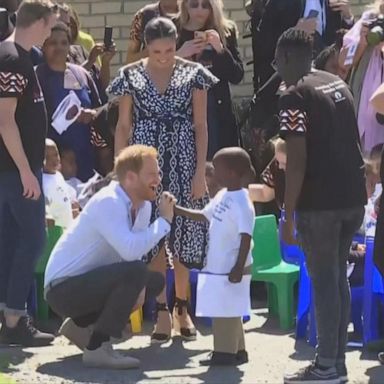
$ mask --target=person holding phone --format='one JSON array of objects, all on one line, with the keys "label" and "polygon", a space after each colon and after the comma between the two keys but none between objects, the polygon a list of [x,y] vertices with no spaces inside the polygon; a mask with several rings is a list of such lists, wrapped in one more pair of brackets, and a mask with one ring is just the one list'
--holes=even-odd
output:
[{"label": "person holding phone", "polygon": [[383,71],[384,63],[384,45],[381,41],[376,44],[368,44],[367,35],[369,31],[369,25],[380,15],[384,13],[384,0],[378,0],[369,5],[367,9],[349,32],[344,36],[344,44],[341,51],[339,62],[342,68],[347,71],[351,71],[351,77],[349,83],[352,89],[355,100],[355,105],[358,121],[360,137],[362,144],[362,148],[365,154],[369,155],[373,148],[384,143],[384,132],[383,121],[374,109],[370,102],[371,96],[384,81]]},{"label": "person holding phone", "polygon": [[240,136],[233,109],[229,84],[239,84],[244,76],[243,64],[238,50],[237,37],[238,32],[235,23],[224,16],[224,8],[222,0],[181,0],[179,17],[175,21],[179,28],[178,50],[177,55],[183,58],[199,62],[209,69],[221,81],[208,92],[208,159],[211,160],[214,154],[221,148],[240,145]]},{"label": "person holding phone", "polygon": [[256,90],[266,83],[275,71],[271,64],[273,61],[277,42],[282,33],[288,29],[294,27],[303,30],[308,33],[316,35],[314,49],[314,57],[326,47],[335,43],[336,37],[336,32],[341,29],[350,29],[354,23],[354,18],[351,9],[350,0],[292,0],[288,2],[279,0],[269,0],[264,6],[261,20],[256,24],[259,26],[252,31],[254,63],[254,81]]},{"label": "person holding phone", "polygon": [[52,28],[52,32],[50,36],[45,42],[43,46],[44,57],[46,62],[37,66],[36,70],[46,102],[49,122],[51,121],[54,112],[61,102],[72,90],[81,101],[82,111],[77,120],[64,132],[60,135],[51,125],[48,129],[48,137],[55,141],[59,148],[63,146],[71,148],[75,153],[78,166],[78,172],[76,176],[84,183],[93,176],[96,165],[96,159],[95,138],[92,134],[92,126],[96,113],[95,108],[99,108],[101,104],[98,92],[95,84],[88,72],[81,66],[67,62],[67,58],[70,45],[70,34],[69,29],[64,23],[58,23]]}]

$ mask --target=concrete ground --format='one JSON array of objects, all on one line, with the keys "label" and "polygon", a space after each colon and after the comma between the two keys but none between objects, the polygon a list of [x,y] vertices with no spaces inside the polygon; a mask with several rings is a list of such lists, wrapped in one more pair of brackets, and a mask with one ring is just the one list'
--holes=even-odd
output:
[{"label": "concrete ground", "polygon": [[[73,383],[112,384],[145,383],[168,384],[196,384],[200,383],[219,384],[245,383],[249,384],[266,383],[282,383],[282,373],[295,370],[305,365],[313,356],[315,350],[303,342],[295,343],[294,334],[279,331],[276,321],[267,319],[266,309],[255,310],[251,320],[245,325],[247,347],[250,357],[249,364],[234,368],[208,368],[199,366],[198,361],[210,351],[212,344],[209,327],[198,325],[199,333],[197,342],[184,343],[178,338],[162,346],[150,346],[149,336],[153,325],[149,322],[145,324],[144,334],[136,336],[124,343],[117,346],[118,349],[140,359],[142,364],[140,369],[128,371],[119,371],[92,369],[87,369],[82,366],[79,350],[62,337],[57,338],[53,346],[42,348],[0,348],[0,384],[8,384],[12,382],[27,384],[33,383],[66,384]],[[379,365],[374,354],[369,354],[357,349],[348,351],[347,361],[351,383],[369,383],[384,384],[384,368]]]}]

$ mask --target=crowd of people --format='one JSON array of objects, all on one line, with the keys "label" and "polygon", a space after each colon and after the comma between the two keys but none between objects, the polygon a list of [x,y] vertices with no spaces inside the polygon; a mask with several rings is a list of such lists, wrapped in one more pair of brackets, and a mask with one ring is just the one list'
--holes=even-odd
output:
[{"label": "crowd of people", "polygon": [[[63,321],[59,332],[82,350],[85,366],[124,369],[139,367],[139,360],[113,351],[112,341],[126,336],[130,314],[150,299],[155,301],[156,320],[150,343],[167,343],[176,331],[185,342],[197,339],[197,332],[189,310],[189,269],[201,270],[197,294],[198,313],[212,318],[213,352],[201,365],[235,366],[249,362],[242,321],[250,306],[251,255],[255,213],[263,203],[273,202],[281,213],[283,243],[292,244],[299,242],[304,251],[313,288],[318,342],[315,361],[304,369],[284,377],[285,383],[345,383],[348,379],[345,354],[350,313],[350,291],[347,271],[348,261],[363,267],[364,244],[352,242],[357,233],[372,236],[372,227],[376,227],[375,262],[384,274],[384,198],[382,193],[384,128],[384,0],[376,0],[359,19],[355,18],[348,0],[311,0],[286,2],[249,0],[246,7],[251,19],[254,60],[254,93],[248,124],[260,142],[256,145],[240,125],[234,110],[231,87],[243,81],[244,66],[238,47],[237,23],[227,18],[222,0],[160,0],[136,12],[127,44],[127,63],[112,79],[109,66],[117,50],[110,34],[100,43],[83,31],[75,7],[47,0],[0,1],[7,18],[2,18],[0,57],[0,344],[30,346],[50,345],[55,336],[37,330],[26,310],[36,263],[44,248],[46,229],[58,225],[64,232],[51,254],[45,271],[44,296],[50,307]],[[165,275],[170,267],[175,273],[175,304],[172,314],[168,306]],[[226,294],[241,297],[236,305],[226,305]],[[353,284],[363,284],[363,273],[359,270]],[[205,305],[208,295],[216,305]]]}]

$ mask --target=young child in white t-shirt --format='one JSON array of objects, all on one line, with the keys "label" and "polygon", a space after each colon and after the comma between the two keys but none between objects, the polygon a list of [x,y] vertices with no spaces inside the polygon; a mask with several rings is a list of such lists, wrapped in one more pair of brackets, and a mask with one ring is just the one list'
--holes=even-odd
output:
[{"label": "young child in white t-shirt", "polygon": [[76,204],[76,191],[66,183],[63,176],[60,172],[60,157],[58,149],[54,141],[46,138],[44,167],[43,174],[43,189],[46,205],[46,216],[54,221],[56,226],[59,226],[65,229],[69,227],[73,220],[73,211],[72,206]]},{"label": "young child in white t-shirt", "polygon": [[[202,211],[191,210],[180,207],[175,207],[175,213],[196,220],[209,222],[209,245],[206,264],[202,272],[207,275],[218,276],[223,279],[225,274],[231,285],[224,279],[224,290],[215,296],[215,292],[209,292],[214,301],[224,308],[227,295],[237,289],[236,284],[244,286],[241,291],[242,301],[250,303],[250,276],[242,277],[251,274],[251,266],[252,262],[251,249],[255,215],[254,208],[249,198],[247,190],[242,188],[244,176],[250,173],[252,169],[250,157],[244,149],[232,147],[223,149],[216,153],[213,160],[214,172],[216,179],[223,188]],[[238,309],[239,313],[223,316],[223,311],[218,310],[217,315],[211,313],[213,324],[214,347],[213,352],[209,359],[201,361],[201,365],[238,365],[248,362],[248,355],[245,348],[245,343],[242,318],[245,313]],[[198,307],[202,292],[197,291]],[[205,287],[208,291],[211,287]]]}]

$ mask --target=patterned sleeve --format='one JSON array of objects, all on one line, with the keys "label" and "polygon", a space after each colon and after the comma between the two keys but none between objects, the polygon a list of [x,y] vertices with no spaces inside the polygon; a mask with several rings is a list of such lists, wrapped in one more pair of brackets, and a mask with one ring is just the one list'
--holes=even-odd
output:
[{"label": "patterned sleeve", "polygon": [[308,121],[307,114],[305,110],[301,96],[296,93],[289,92],[283,95],[282,95],[279,101],[279,111],[280,133],[281,138],[285,139],[288,135],[292,135],[305,136],[308,128]]},{"label": "patterned sleeve", "polygon": [[142,11],[138,11],[134,16],[131,26],[129,37],[129,40],[136,41],[142,41],[143,25],[143,13]]},{"label": "patterned sleeve", "polygon": [[274,159],[273,159],[261,174],[261,182],[271,188],[275,188],[275,178],[274,173],[273,171],[276,160]]},{"label": "patterned sleeve", "polygon": [[9,66],[3,66],[0,69],[0,98],[18,98],[23,95],[25,90],[28,85],[28,80],[25,74],[17,70],[17,65],[13,69],[10,64]]},{"label": "patterned sleeve", "polygon": [[109,94],[113,96],[124,96],[132,94],[132,88],[129,79],[128,73],[127,73],[125,68],[121,68],[118,75],[111,83],[108,87],[106,91]]},{"label": "patterned sleeve", "polygon": [[218,83],[219,79],[216,77],[207,69],[200,64],[195,64],[199,67],[198,68],[196,72],[196,76],[194,80],[194,88],[202,90],[208,90]]}]

